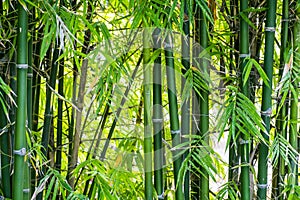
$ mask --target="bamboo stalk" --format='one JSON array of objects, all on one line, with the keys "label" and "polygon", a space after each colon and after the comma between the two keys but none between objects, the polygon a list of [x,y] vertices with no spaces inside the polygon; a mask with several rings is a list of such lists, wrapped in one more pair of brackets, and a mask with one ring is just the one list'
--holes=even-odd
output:
[{"label": "bamboo stalk", "polygon": [[[69,180],[72,172],[71,162],[72,158],[73,150],[73,138],[75,122],[75,115],[76,111],[74,107],[72,105],[71,109],[70,118],[68,121],[69,130],[68,131],[68,139],[69,143],[68,148],[68,170],[67,174],[66,179]],[[79,75],[77,63],[76,62],[74,57],[73,59],[73,72],[72,93],[72,101],[73,105],[76,105],[77,85],[78,74]],[[71,10],[74,12],[76,12],[77,0],[71,0],[70,2],[71,6]],[[77,50],[77,41],[75,41],[74,44],[74,50]],[[77,36],[76,32],[75,35],[76,36]]]},{"label": "bamboo stalk", "polygon": [[179,120],[177,102],[177,95],[176,88],[175,71],[173,51],[173,39],[171,33],[167,33],[164,43],[166,65],[167,77],[168,92],[169,108],[170,121],[170,125],[172,140],[172,147],[174,148],[172,152],[173,161],[173,165],[174,179],[176,188],[175,192],[176,200],[183,200],[184,198],[182,184],[181,182],[178,182],[178,178],[179,172],[182,162],[182,157],[178,156],[179,150],[175,149],[177,148],[175,147],[181,143],[181,136],[179,124]]},{"label": "bamboo stalk", "polygon": [[[57,107],[58,111],[57,116],[57,128],[56,147],[57,148],[56,155],[56,161],[55,166],[56,164],[56,168],[59,172],[61,171],[62,153],[62,146],[63,126],[63,100],[60,98],[58,98],[57,103]],[[63,97],[64,97],[64,59],[58,61],[59,68],[58,75],[58,94]],[[64,0],[60,0],[60,3],[62,7],[66,5],[65,4]]]},{"label": "bamboo stalk", "polygon": [[[9,198],[13,197],[12,196],[12,187],[11,189],[12,184],[10,174],[11,159],[10,158],[11,155],[10,146],[9,134],[7,125],[7,116],[5,112],[4,111],[3,106],[6,106],[0,104],[0,126],[1,134],[0,138],[1,144],[1,176],[2,174],[1,180],[1,184],[3,189],[3,193],[4,197]],[[2,97],[5,97],[4,93],[5,92],[1,91],[2,95]],[[4,78],[4,75],[1,76]]]},{"label": "bamboo stalk", "polygon": [[[188,2],[187,0],[183,0],[184,11],[183,24],[183,34],[181,38],[182,46],[182,60],[181,62],[184,68],[182,69],[182,73],[185,74],[186,72],[190,67],[190,22],[188,19],[189,15],[188,10]],[[190,98],[186,99],[185,99],[182,105],[181,110],[181,132],[183,136],[184,136],[188,136],[190,133]],[[185,200],[189,200],[190,198],[190,175],[189,171],[187,171],[185,176],[184,183],[184,194]],[[181,82],[181,94],[183,94],[184,86],[185,88],[186,81],[184,77],[182,77]],[[189,141],[188,137],[184,138],[184,137],[182,139],[182,143],[187,142]],[[183,160],[186,158],[189,152],[187,150],[186,152],[183,156]]]},{"label": "bamboo stalk", "polygon": [[[298,126],[297,128],[298,120],[298,100],[299,94],[298,96],[299,88],[299,77],[293,73],[292,76],[291,83],[295,91],[290,93],[291,98],[290,103],[289,137],[289,141],[292,147],[298,152],[299,152],[298,139],[299,141],[298,134]],[[299,51],[300,45],[299,46],[300,38],[300,2],[296,0],[294,10],[295,8],[295,19],[296,17],[295,23],[293,29],[293,70],[299,70],[300,62],[300,55],[299,57],[300,49]],[[290,170],[291,183],[298,185],[298,159],[296,154],[296,161],[292,160],[290,161],[291,171]]]},{"label": "bamboo stalk", "polygon": [[[200,54],[200,24],[200,8],[196,6],[195,11],[195,15],[194,22],[195,24],[193,32],[194,32],[194,40],[197,44],[193,46],[193,54],[192,65],[198,68],[199,68],[200,64],[199,54]],[[200,114],[200,109],[199,102],[200,96],[197,92],[193,90],[192,93],[192,134],[199,134]],[[194,199],[199,199],[200,197],[200,179],[198,174],[197,174],[193,172],[198,170],[196,169],[191,169],[192,174],[191,175],[191,198]],[[199,163],[198,165],[197,161],[194,168],[200,168]],[[196,4],[196,1],[193,3]]]},{"label": "bamboo stalk", "polygon": [[[200,92],[201,94],[201,98],[199,99],[200,109],[200,121],[199,128],[200,136],[201,136],[204,143],[203,144],[204,146],[209,144],[209,92],[206,90],[202,90]],[[206,51],[207,51],[208,43],[208,29],[207,20],[205,16],[204,12],[201,8],[200,13],[200,44],[201,52]],[[200,182],[200,199],[207,200],[209,199],[209,176],[207,172],[204,168],[201,167]],[[205,52],[205,55],[201,58],[200,59],[200,70],[204,75],[205,77],[210,75],[209,74],[209,59],[208,52]],[[210,155],[206,155],[204,156],[208,156]]]},{"label": "bamboo stalk", "polygon": [[[73,144],[68,145],[70,149],[69,152],[70,157],[68,160],[69,165],[68,168],[68,173],[67,177],[68,181],[72,188],[74,187],[74,175],[70,175],[72,174],[72,170],[75,169],[78,158],[78,153],[80,141],[81,121],[81,114],[83,106],[83,100],[84,94],[83,94],[86,81],[86,73],[88,61],[86,58],[82,60],[81,73],[80,86],[78,87],[82,87],[84,88],[79,88],[77,101],[75,100],[76,98],[76,85],[77,81],[78,71],[76,64],[75,63],[74,69],[73,84],[73,91],[72,102],[76,104],[75,105],[79,106],[79,112],[77,109],[76,114],[76,118],[75,120],[73,114],[74,116],[75,111],[74,109],[72,110],[71,123],[72,128],[70,129],[69,134],[69,142]],[[82,49],[82,53],[87,55],[88,54],[90,50],[89,46],[91,38],[91,33],[90,29],[87,29],[84,33],[84,40]],[[87,8],[87,14],[86,19],[89,21],[93,16],[93,6],[92,2],[88,1]],[[71,2],[76,4],[76,0],[75,2]],[[73,134],[73,130],[74,132],[75,130],[74,135]]]},{"label": "bamboo stalk", "polygon": [[[75,132],[73,141],[74,141],[72,153],[72,157],[70,165],[71,167],[71,171],[74,170],[78,161],[78,157],[80,142],[81,123],[82,119],[82,114],[84,102],[84,94],[86,83],[87,72],[88,64],[88,60],[86,59],[84,59],[81,67],[81,71],[80,82],[78,92],[77,104],[76,105],[78,109],[76,113],[76,119],[75,128]],[[75,179],[74,174],[70,177],[69,182],[70,185],[73,189],[74,187],[74,181]]]},{"label": "bamboo stalk", "polygon": [[[60,98],[58,98],[58,105],[57,127],[57,139],[56,137],[57,142],[56,147],[57,145],[56,158],[56,167],[59,172],[61,170],[62,154],[62,145],[63,127],[63,100]],[[63,61],[59,61],[59,68],[58,77],[59,81],[58,86],[58,94],[62,96],[64,96],[64,63]]]},{"label": "bamboo stalk", "polygon": [[[289,5],[289,1],[287,0],[283,0],[282,7],[282,12],[281,33],[281,38],[280,57],[280,61],[279,78],[281,77],[282,78],[284,66],[285,66],[285,54],[287,46],[288,38],[288,33]],[[277,164],[273,166],[272,185],[272,198],[278,198],[279,200],[283,199],[283,196],[279,194],[281,194],[283,190],[285,171],[285,162],[283,158],[279,156]],[[276,134],[280,134],[285,138],[287,137],[286,126],[286,122],[285,124],[287,114],[286,109],[288,105],[287,106],[286,102],[280,110],[277,109],[279,113],[278,117],[276,120]],[[278,102],[278,108],[280,103],[281,102]]]},{"label": "bamboo stalk", "polygon": [[147,29],[148,25],[148,21],[146,19],[142,22],[144,23],[143,40],[143,72],[144,80],[143,85],[144,107],[144,163],[145,185],[145,200],[153,200],[153,191],[152,186],[153,188],[152,177],[152,134],[151,111],[151,72],[150,63],[149,65],[151,55],[150,54],[150,42],[151,34],[149,30]]},{"label": "bamboo stalk", "polygon": [[[240,45],[239,42],[239,35],[236,30],[238,26],[238,18],[236,17],[238,14],[238,0],[230,0],[231,9],[230,10],[230,15],[233,16],[231,30],[234,34],[231,38],[234,48],[237,51],[231,50],[231,60],[230,69],[229,73],[232,74],[235,67],[239,62],[239,58],[238,51]],[[238,184],[239,180],[238,181],[239,173],[239,168],[237,167],[239,164],[239,143],[238,143],[231,138],[229,152],[229,163],[228,178],[228,182],[233,182],[237,184]]]},{"label": "bamboo stalk", "polygon": [[[250,200],[250,179],[249,168],[250,162],[249,164],[249,159],[250,147],[249,149],[250,138],[241,132],[241,141],[240,145],[241,153],[240,151],[241,161],[241,178],[240,176],[241,188],[240,186],[241,198],[243,200]],[[242,74],[247,63],[247,62],[246,58],[249,57],[249,26],[247,22],[241,16],[240,21],[240,66],[241,74]],[[242,86],[241,87],[242,93],[249,98],[249,80],[244,84],[243,85],[244,81],[242,76],[241,82]],[[248,0],[241,0],[240,5],[240,12],[244,14],[245,15],[247,11],[248,7]]]},{"label": "bamboo stalk", "polygon": [[[163,148],[162,144],[163,130],[163,121],[162,98],[162,90],[161,59],[161,52],[155,60],[153,70],[153,123],[154,155],[154,185],[157,193],[160,199],[162,199],[164,194],[163,181]],[[153,35],[153,40],[154,46],[153,51],[161,50],[161,31],[159,28],[155,28]]]},{"label": "bamboo stalk", "polygon": [[[32,71],[32,62],[33,44],[33,39],[31,36],[28,43],[28,62],[29,68],[28,66],[27,81],[27,127],[29,131],[28,132],[29,137],[31,138],[32,132],[31,133],[32,127],[32,80],[33,76]],[[27,157],[24,164],[25,164],[24,173],[24,187],[23,191],[24,195],[24,200],[29,200],[31,196],[31,170],[30,157]],[[29,148],[29,145],[27,145],[27,148]]]},{"label": "bamboo stalk", "polygon": [[14,158],[13,191],[13,200],[23,200],[23,186],[24,182],[19,180],[24,178],[24,166],[25,162],[24,157],[26,153],[26,119],[27,107],[26,109],[27,101],[27,81],[28,55],[28,45],[27,41],[28,23],[28,18],[27,13],[21,3],[18,4],[18,27],[17,50],[17,104],[16,127],[15,135],[14,152]]},{"label": "bamboo stalk", "polygon": [[[277,0],[267,0],[267,15],[265,29],[265,43],[264,66],[264,70],[268,78],[269,87],[263,83],[262,95],[262,99],[261,116],[265,125],[266,133],[264,131],[262,134],[266,140],[269,140],[270,126],[270,120],[272,112],[272,97],[271,99],[272,91],[272,84],[273,62],[274,46],[276,13],[276,8]],[[262,200],[267,198],[267,179],[268,169],[267,171],[268,164],[267,160],[268,152],[268,146],[264,143],[260,143],[259,146],[258,172],[258,184],[257,197]]]},{"label": "bamboo stalk", "polygon": [[52,117],[52,106],[51,104],[53,96],[51,91],[55,89],[57,72],[58,65],[57,61],[59,53],[58,47],[57,49],[56,47],[53,53],[52,65],[50,75],[50,79],[48,80],[48,84],[46,90],[46,100],[44,116],[44,125],[42,135],[42,147],[43,147],[42,151],[43,155],[47,158],[48,152],[48,148],[50,137],[50,133]]}]

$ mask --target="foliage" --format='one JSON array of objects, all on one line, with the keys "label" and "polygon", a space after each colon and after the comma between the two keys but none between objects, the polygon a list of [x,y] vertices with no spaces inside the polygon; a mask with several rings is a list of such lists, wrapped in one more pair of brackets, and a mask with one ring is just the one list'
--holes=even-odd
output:
[{"label": "foliage", "polygon": [[[30,196],[34,199],[151,199],[155,198],[176,199],[202,198],[207,199],[239,199],[243,197],[241,174],[252,180],[249,190],[251,197],[256,198],[254,191],[266,185],[257,181],[261,179],[270,180],[259,175],[257,159],[264,164],[264,168],[270,163],[268,176],[272,173],[272,191],[268,189],[266,196],[281,199],[297,199],[300,193],[297,184],[299,151],[298,147],[299,117],[298,112],[299,54],[299,25],[297,20],[300,15],[298,2],[290,3],[286,0],[279,2],[275,12],[269,13],[269,7],[274,6],[273,1],[248,1],[246,9],[240,10],[241,1],[225,0],[146,0],[142,1],[128,0],[96,1],[87,0],[11,1],[3,0],[0,6],[0,88],[1,194],[9,199],[16,190],[25,199],[29,199],[23,191],[29,191],[24,183],[20,189],[13,186],[13,192],[5,191],[5,186],[11,186],[11,174],[23,174],[22,168],[30,163],[32,175],[17,178],[32,183]],[[20,153],[17,141],[26,137],[28,142],[21,142],[26,149],[25,162],[21,159],[16,167],[12,158]],[[32,60],[29,70],[16,69],[16,64],[24,64]],[[153,180],[157,180],[158,173],[160,177],[159,193]],[[275,22],[276,35],[268,25],[271,21]],[[28,34],[22,34],[23,39],[18,38],[23,29],[28,27]],[[26,92],[33,95],[18,101],[19,96],[26,96]],[[24,123],[20,125],[15,119],[21,118]],[[209,183],[210,193],[204,189]],[[28,24],[23,17],[24,13],[28,18]],[[282,30],[278,31],[281,19]],[[246,53],[241,49],[246,46]],[[246,169],[249,173],[242,173]],[[242,26],[247,28],[241,31]]]}]

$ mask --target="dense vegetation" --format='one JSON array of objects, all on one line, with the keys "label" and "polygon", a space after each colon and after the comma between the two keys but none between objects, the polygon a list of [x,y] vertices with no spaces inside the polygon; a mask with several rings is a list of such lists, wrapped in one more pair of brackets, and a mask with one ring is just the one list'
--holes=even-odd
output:
[{"label": "dense vegetation", "polygon": [[298,118],[298,105],[300,62],[300,1],[249,0],[121,0],[103,1],[81,0],[36,0],[5,0],[0,2],[0,101],[1,195],[7,199],[21,200],[26,199],[186,199],[300,199],[300,188],[298,184],[299,133]]}]

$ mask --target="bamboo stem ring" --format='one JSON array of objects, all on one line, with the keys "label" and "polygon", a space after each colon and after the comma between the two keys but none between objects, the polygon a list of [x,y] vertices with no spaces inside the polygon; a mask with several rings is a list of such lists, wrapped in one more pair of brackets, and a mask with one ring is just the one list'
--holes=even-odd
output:
[{"label": "bamboo stem ring", "polygon": [[16,68],[21,69],[28,69],[28,64],[16,64]]},{"label": "bamboo stem ring", "polygon": [[265,27],[265,32],[275,32],[276,30],[276,28],[274,27]]},{"label": "bamboo stem ring", "polygon": [[257,184],[257,187],[261,189],[264,189],[268,187],[268,184]]},{"label": "bamboo stem ring", "polygon": [[13,150],[13,152],[15,155],[24,156],[26,155],[26,148],[22,148],[18,150]]}]

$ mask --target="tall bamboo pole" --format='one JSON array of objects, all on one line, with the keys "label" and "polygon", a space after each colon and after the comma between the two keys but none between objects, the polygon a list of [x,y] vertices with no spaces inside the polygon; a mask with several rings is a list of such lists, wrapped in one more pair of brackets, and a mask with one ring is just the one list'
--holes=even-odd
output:
[{"label": "tall bamboo pole", "polygon": [[[289,22],[288,24],[289,14],[289,1],[287,0],[283,0],[282,7],[282,13],[281,32],[281,36],[280,57],[280,63],[279,78],[282,78],[283,74],[283,70],[285,65],[285,54],[287,46],[288,40],[288,28]],[[273,168],[273,173],[272,178],[273,176],[272,187],[272,198],[277,198],[281,200],[284,197],[281,194],[283,190],[285,171],[285,162],[283,158],[279,156],[278,161],[278,162]],[[288,119],[286,119],[287,113],[287,103],[283,103],[285,104],[277,111],[279,112],[278,117],[276,120],[276,134],[281,135],[285,138],[287,137],[286,125],[285,121]],[[278,106],[280,103],[281,99],[278,100]]]},{"label": "tall bamboo pole", "polygon": [[[0,104],[0,126],[1,134],[0,138],[1,144],[1,173],[2,177],[1,178],[1,184],[3,189],[3,193],[4,197],[9,198],[13,197],[12,196],[11,185],[12,184],[10,174],[11,159],[10,157],[11,153],[10,148],[10,143],[8,130],[7,123],[7,116],[3,108],[4,105]],[[6,96],[3,91],[1,91],[2,95],[2,98]],[[1,76],[4,78],[4,75]]]},{"label": "tall bamboo pole", "polygon": [[[1,98],[3,101],[0,105],[0,130],[1,132],[0,137],[1,159],[1,183],[3,191],[3,196],[7,198],[11,198],[12,196],[12,180],[10,175],[11,171],[11,144],[9,136],[8,125],[8,115],[7,111],[8,106],[5,104],[3,104],[3,102],[7,102],[8,98],[4,91],[2,89],[0,90]],[[0,72],[1,74],[1,78],[5,83],[9,80],[6,78],[7,68],[5,65],[7,63],[2,63],[0,64],[1,68]]]},{"label": "tall bamboo pole", "polygon": [[[265,139],[269,141],[270,125],[270,120],[272,112],[272,83],[273,63],[274,45],[275,33],[276,23],[275,25],[276,15],[276,8],[277,0],[267,0],[267,15],[265,29],[265,43],[264,66],[264,70],[268,78],[269,86],[263,83],[262,95],[262,99],[261,116],[265,125],[266,131],[262,133]],[[259,146],[258,172],[258,181],[257,188],[258,186],[257,195],[259,199],[266,199],[267,191],[267,177],[268,169],[267,171],[268,164],[267,160],[268,152],[268,146],[264,143],[260,143]]]},{"label": "tall bamboo pole", "polygon": [[[181,62],[184,68],[182,69],[182,73],[185,74],[186,72],[190,67],[190,25],[188,9],[188,1],[186,0],[182,0],[184,8],[183,27],[183,34],[181,38],[182,46],[182,60]],[[181,132],[183,136],[188,136],[190,133],[190,98],[186,99],[185,99],[182,105],[181,110]],[[189,200],[190,198],[190,175],[189,171],[187,171],[185,176],[184,183],[184,192],[185,200]],[[181,82],[181,92],[183,95],[184,86],[185,88],[186,81],[184,77],[182,77]],[[188,137],[184,138],[182,138],[182,143],[187,142],[189,141]],[[186,158],[189,152],[187,150],[186,152],[183,156],[183,160]]]},{"label": "tall bamboo pole", "polygon": [[[72,130],[70,131],[69,132],[69,141],[73,143],[73,145],[69,145],[69,148],[73,147],[71,151],[70,149],[70,156],[71,156],[68,161],[69,164],[68,169],[68,181],[72,188],[74,187],[74,175],[73,177],[69,176],[72,174],[73,169],[75,169],[78,158],[78,154],[80,143],[81,137],[80,139],[81,131],[81,121],[83,105],[84,96],[84,92],[86,80],[86,76],[88,64],[88,60],[89,59],[86,58],[82,59],[81,74],[78,92],[78,96],[76,101],[75,104],[80,109],[76,110],[75,127],[73,126],[74,124],[74,120],[73,116],[71,117],[72,123]],[[86,29],[84,33],[84,38],[83,47],[81,53],[86,54],[86,55],[89,53],[90,49],[91,31],[90,29]],[[86,18],[88,21],[92,18],[94,13],[93,8],[93,2],[89,1],[88,0],[87,9],[87,14]],[[78,67],[75,67],[74,74],[73,91],[72,102],[74,102],[76,97],[76,81],[78,73],[77,68]],[[74,110],[72,110],[72,115],[74,115]],[[73,128],[75,128],[74,131],[74,136],[73,134]]]},{"label": "tall bamboo pole", "polygon": [[16,123],[15,140],[13,154],[14,152],[14,163],[13,186],[13,200],[23,200],[23,186],[24,182],[22,181],[24,178],[24,157],[26,154],[26,117],[27,109],[26,111],[27,102],[27,79],[28,57],[28,45],[27,41],[28,23],[28,18],[27,13],[21,3],[18,4],[18,27],[17,50],[17,89],[17,110]]},{"label": "tall bamboo pole", "polygon": [[[28,62],[29,68],[28,66],[27,81],[27,123],[28,133],[31,139],[32,121],[32,80],[33,76],[32,69],[32,62],[33,44],[33,39],[31,36],[28,43]],[[24,195],[24,200],[29,200],[31,197],[31,166],[30,161],[28,156],[26,160],[25,159],[24,178],[24,187],[23,191]],[[32,29],[32,27],[29,28]],[[29,147],[28,144],[27,147]]]},{"label": "tall bamboo pole", "polygon": [[[70,120],[67,122],[69,122],[68,139],[69,143],[68,148],[68,169],[67,178],[69,181],[72,172],[72,168],[71,163],[73,151],[73,136],[75,127],[75,114],[76,110],[72,105],[71,109]],[[73,73],[72,92],[72,102],[75,106],[76,104],[77,84],[79,72],[78,71],[78,67],[76,62],[74,58],[73,60]],[[77,4],[77,0],[71,0],[70,2],[71,6],[71,10],[74,12],[76,12]],[[74,50],[77,50],[77,41],[75,41],[74,44]],[[75,35],[76,36],[77,36],[76,32]]]},{"label": "tall bamboo pole", "polygon": [[[63,127],[63,100],[60,98],[58,98],[58,107],[57,126],[57,142],[56,163],[56,167],[59,172],[61,170],[62,154],[62,145]],[[59,81],[58,86],[58,91],[59,95],[64,96],[64,63],[63,61],[59,61],[59,68],[58,77]]]},{"label": "tall bamboo pole", "polygon": [[[241,134],[240,151],[241,157],[241,175],[240,179],[241,185],[240,189],[241,195],[241,199],[244,200],[250,200],[250,186],[249,165],[249,148],[250,138],[244,134],[242,132]],[[249,26],[247,22],[241,16],[240,21],[240,67],[241,73],[239,74],[242,74],[247,62],[246,58],[249,57]],[[243,94],[249,98],[249,81],[247,80],[246,84],[243,84],[244,82],[243,77],[241,83],[242,84],[241,88]],[[244,14],[245,14],[245,12],[248,8],[248,0],[241,0],[240,5],[240,12]]]},{"label": "tall bamboo pole", "polygon": [[[199,68],[200,62],[199,56],[200,52],[200,8],[196,6],[195,7],[195,14],[194,22],[195,24],[193,30],[195,45],[193,45],[193,48],[192,65],[198,68]],[[199,134],[200,114],[200,109],[199,102],[200,96],[196,91],[192,91],[192,134]],[[198,199],[200,195],[200,180],[198,174],[194,173],[191,173],[191,198],[194,199]],[[194,168],[192,168],[190,172],[197,171],[195,168],[199,168],[200,167],[198,163],[196,163]],[[194,5],[196,5],[196,1],[193,1]]]},{"label": "tall bamboo pole", "polygon": [[170,124],[172,140],[172,147],[174,148],[172,153],[173,161],[174,181],[175,179],[176,190],[175,192],[176,200],[183,200],[184,198],[182,186],[182,182],[178,182],[178,178],[179,172],[182,162],[182,157],[178,157],[179,150],[175,149],[177,148],[175,147],[181,143],[181,133],[179,125],[177,98],[176,86],[175,71],[174,59],[173,52],[173,42],[174,42],[171,34],[167,33],[164,43],[165,54],[166,66],[167,76],[168,94],[169,106]]},{"label": "tall bamboo pole", "polygon": [[[236,16],[238,15],[239,7],[238,5],[239,1],[237,0],[230,0],[230,4],[231,6],[230,11],[230,15],[233,16],[231,30],[234,34],[233,37],[229,37],[231,38],[232,45],[234,48],[234,50],[231,50],[230,54],[230,60],[231,58],[230,65],[230,69],[229,73],[232,73],[235,67],[235,65],[237,65],[239,61],[238,48],[239,50],[239,35],[237,30],[238,24],[238,19]],[[231,181],[235,183],[238,183],[239,172],[239,168],[236,166],[239,165],[239,154],[238,150],[239,144],[234,141],[232,140],[234,139],[230,139],[229,158],[229,162],[228,179],[229,183]]]},{"label": "tall bamboo pole", "polygon": [[[52,64],[50,75],[50,80],[49,78],[46,90],[46,100],[44,116],[44,124],[42,136],[42,148],[43,146],[42,152],[45,157],[47,157],[48,152],[48,148],[50,136],[51,123],[52,119],[52,114],[53,116],[52,109],[52,104],[51,106],[53,96],[51,91],[55,89],[57,72],[58,65],[57,61],[59,53],[59,52],[58,48],[55,47],[55,49],[53,53]],[[56,46],[58,44],[54,45]]]},{"label": "tall bamboo pole", "polygon": [[[62,153],[62,146],[63,126],[63,100],[60,98],[58,98],[57,103],[58,108],[57,121],[57,129],[56,146],[57,150],[56,155],[56,163],[55,163],[57,171],[61,171]],[[64,61],[63,59],[59,61],[58,66],[59,64],[58,75],[58,82],[59,80],[58,87],[58,94],[63,97],[64,95]],[[64,0],[60,0],[60,2],[61,6],[65,6],[65,4]]]},{"label": "tall bamboo pole", "polygon": [[[162,86],[161,63],[161,52],[156,59],[153,68],[153,118],[152,120],[153,122],[154,155],[154,185],[159,198],[162,199],[164,191],[163,184],[163,147],[162,143],[163,131],[163,122],[162,99]],[[158,28],[156,28],[153,33],[153,37],[154,49],[153,47],[154,53],[156,50],[161,51],[161,30]]]},{"label": "tall bamboo pole", "polygon": [[[201,98],[199,99],[200,109],[200,122],[199,126],[200,136],[201,136],[205,146],[209,144],[209,93],[208,91],[203,89],[203,90],[199,91],[201,92]],[[204,74],[204,78],[209,76],[209,58],[207,50],[206,50],[208,46],[208,29],[207,20],[203,10],[201,8],[200,13],[200,47],[202,52],[206,51],[204,55],[200,60],[200,71]],[[209,176],[205,169],[201,167],[202,174],[201,172],[200,177],[200,199],[207,200],[209,199]],[[208,153],[207,155],[203,155],[205,156],[209,156]]]},{"label": "tall bamboo pole", "polygon": [[[290,97],[291,95],[290,106],[290,114],[289,135],[289,141],[292,147],[299,152],[298,139],[299,141],[298,134],[298,130],[297,126],[298,122],[298,100],[299,94],[298,96],[299,90],[299,77],[293,73],[292,76],[292,86],[294,87],[295,91],[296,92],[291,92]],[[293,57],[293,68],[295,71],[300,69],[300,54],[299,56],[300,50],[300,43],[299,45],[300,39],[300,1],[298,0],[296,1],[295,2],[295,19],[296,17],[295,23],[293,29],[293,52],[294,50]],[[292,177],[292,183],[296,185],[298,185],[298,157],[296,161],[292,160],[290,161],[291,166],[290,177]]]},{"label": "tall bamboo pole", "polygon": [[143,85],[144,107],[144,157],[145,189],[145,200],[152,200],[153,198],[152,170],[152,134],[151,111],[151,79],[150,56],[150,42],[151,34],[148,28],[149,26],[148,22],[145,18],[143,22],[144,27],[143,34],[143,64],[144,62],[143,72],[144,80]]}]

